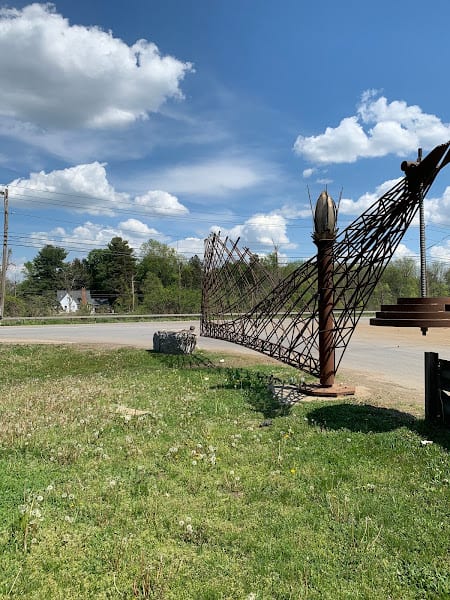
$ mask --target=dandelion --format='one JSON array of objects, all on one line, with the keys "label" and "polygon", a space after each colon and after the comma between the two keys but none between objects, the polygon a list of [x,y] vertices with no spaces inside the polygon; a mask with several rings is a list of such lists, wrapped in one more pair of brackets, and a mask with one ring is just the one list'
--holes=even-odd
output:
[{"label": "dandelion", "polygon": [[67,514],[64,518],[65,521],[69,523],[73,523],[74,521],[74,517],[68,515]]},{"label": "dandelion", "polygon": [[291,468],[290,471],[290,473],[294,475],[295,473],[296,475],[296,468]]},{"label": "dandelion", "polygon": [[50,484],[46,487],[46,491],[49,492],[53,491],[54,487],[52,484]]},{"label": "dandelion", "polygon": [[195,460],[192,460],[192,465],[195,465],[193,466],[197,465],[197,460],[193,459]]},{"label": "dandelion", "polygon": [[185,522],[184,520],[180,520],[179,523],[180,527],[184,527],[185,523]]},{"label": "dandelion", "polygon": [[36,497],[36,501],[38,502],[42,502],[43,500],[43,496],[41,495],[37,495]]},{"label": "dandelion", "polygon": [[193,532],[193,528],[192,524],[187,524],[186,527],[186,531],[188,534],[192,534]]}]

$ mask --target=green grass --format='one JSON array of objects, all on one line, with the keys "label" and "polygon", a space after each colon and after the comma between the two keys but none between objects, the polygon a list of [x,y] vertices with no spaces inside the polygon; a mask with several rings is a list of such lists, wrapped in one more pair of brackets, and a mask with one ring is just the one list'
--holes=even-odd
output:
[{"label": "green grass", "polygon": [[349,401],[301,402],[292,407],[280,407],[267,392],[262,374],[290,378],[294,370],[277,365],[233,368],[232,359],[198,353],[192,357],[170,357],[137,350],[76,350],[70,346],[0,346],[0,598],[49,599],[96,598],[215,599],[450,599],[449,431],[434,429],[404,413]]}]

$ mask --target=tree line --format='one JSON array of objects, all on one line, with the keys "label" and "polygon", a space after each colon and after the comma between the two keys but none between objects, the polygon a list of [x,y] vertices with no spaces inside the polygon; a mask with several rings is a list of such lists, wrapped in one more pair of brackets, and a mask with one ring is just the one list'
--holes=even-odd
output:
[{"label": "tree line", "polygon": [[134,313],[196,313],[200,312],[202,262],[197,255],[187,260],[166,244],[151,239],[141,246],[139,259],[128,242],[120,237],[113,237],[105,248],[92,250],[85,259],[76,258],[71,261],[66,260],[68,253],[64,248],[48,244],[39,251],[33,260],[25,263],[23,281],[17,284],[8,281],[5,299],[5,316],[47,316],[58,310],[56,295],[58,290],[72,291],[84,288],[90,291],[92,298],[107,299],[106,311]]},{"label": "tree line", "polygon": [[[105,310],[141,314],[152,314],[200,313],[201,307],[202,260],[196,255],[187,259],[170,246],[152,239],[143,244],[137,257],[133,248],[122,237],[113,237],[105,248],[92,250],[85,259],[76,258],[67,262],[68,251],[63,248],[49,244],[43,247],[31,261],[24,263],[24,279],[16,284],[8,279],[5,300],[5,316],[44,316],[54,314],[58,309],[56,294],[58,290],[72,291],[87,288],[93,298],[107,299]],[[411,258],[403,258],[389,262],[369,301],[367,310],[377,310],[383,304],[395,304],[398,297],[414,297],[420,294],[419,270],[415,260]],[[433,262],[427,267],[428,296],[450,296],[450,269],[440,262]],[[272,281],[279,281],[301,265],[301,261],[281,265],[275,252],[259,259],[266,270],[270,272]],[[81,311],[90,309],[81,307]]]}]

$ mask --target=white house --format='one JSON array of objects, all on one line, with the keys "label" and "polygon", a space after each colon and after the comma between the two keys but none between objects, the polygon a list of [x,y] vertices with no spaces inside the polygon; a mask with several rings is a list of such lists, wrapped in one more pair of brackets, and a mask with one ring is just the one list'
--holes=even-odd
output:
[{"label": "white house", "polygon": [[107,299],[99,298],[95,299],[91,297],[90,290],[86,290],[86,288],[82,288],[78,290],[57,290],[57,301],[59,306],[67,313],[74,313],[84,306],[89,307],[91,312],[95,312],[95,309],[101,306],[108,306],[108,302]]},{"label": "white house", "polygon": [[57,298],[59,305],[64,311],[69,313],[76,312],[79,308],[77,301],[73,297],[70,293],[66,291],[58,290],[57,293]]}]

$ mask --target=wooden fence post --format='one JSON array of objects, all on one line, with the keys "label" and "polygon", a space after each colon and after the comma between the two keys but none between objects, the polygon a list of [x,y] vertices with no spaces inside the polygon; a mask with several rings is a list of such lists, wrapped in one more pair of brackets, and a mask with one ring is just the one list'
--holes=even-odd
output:
[{"label": "wooden fence post", "polygon": [[425,352],[425,418],[427,421],[436,419],[441,413],[440,393],[439,370],[439,358],[438,353],[430,352]]}]

